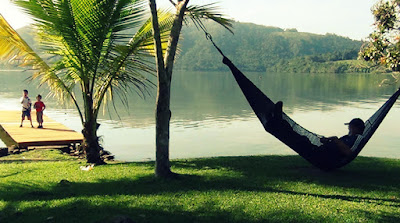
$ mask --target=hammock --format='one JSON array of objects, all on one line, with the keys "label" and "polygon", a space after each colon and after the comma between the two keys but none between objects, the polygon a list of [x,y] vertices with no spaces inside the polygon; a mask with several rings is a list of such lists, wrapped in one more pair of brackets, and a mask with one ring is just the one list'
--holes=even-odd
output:
[{"label": "hammock", "polygon": [[274,103],[243,74],[228,58],[224,56],[223,63],[229,67],[244,95],[255,113],[267,132],[269,132],[312,164],[317,167],[324,170],[331,170],[342,167],[354,160],[372,136],[391,108],[396,101],[400,94],[400,89],[395,92],[383,105],[380,109],[373,114],[365,123],[365,128],[363,134],[358,136],[351,149],[353,153],[349,156],[344,157],[336,151],[336,144],[332,143],[326,143],[324,144],[320,141],[323,136],[313,133],[304,128],[298,124],[282,111],[282,102]]}]

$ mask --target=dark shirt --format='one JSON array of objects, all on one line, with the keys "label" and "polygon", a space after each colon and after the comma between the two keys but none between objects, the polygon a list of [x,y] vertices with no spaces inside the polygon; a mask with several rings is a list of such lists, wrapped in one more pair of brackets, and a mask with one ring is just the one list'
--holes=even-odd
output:
[{"label": "dark shirt", "polygon": [[353,136],[346,135],[340,138],[339,140],[340,140],[349,147],[351,148],[354,144],[358,136],[357,134],[355,135],[351,135]]}]

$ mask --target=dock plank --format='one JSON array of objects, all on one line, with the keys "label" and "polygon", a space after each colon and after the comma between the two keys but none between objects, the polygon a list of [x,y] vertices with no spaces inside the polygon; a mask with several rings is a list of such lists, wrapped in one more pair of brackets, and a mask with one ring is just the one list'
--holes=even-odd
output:
[{"label": "dock plank", "polygon": [[[44,115],[44,128],[41,129],[37,128],[32,128],[30,125],[29,120],[24,120],[24,127],[19,127],[20,123],[21,113],[20,111],[0,111],[0,124],[2,128],[6,133],[19,147],[38,146],[61,145],[67,145],[73,143],[81,143],[83,140],[83,136],[82,134],[70,129],[62,124],[55,121]],[[36,116],[35,112],[32,112],[32,119],[35,126],[37,125],[35,120]]]}]

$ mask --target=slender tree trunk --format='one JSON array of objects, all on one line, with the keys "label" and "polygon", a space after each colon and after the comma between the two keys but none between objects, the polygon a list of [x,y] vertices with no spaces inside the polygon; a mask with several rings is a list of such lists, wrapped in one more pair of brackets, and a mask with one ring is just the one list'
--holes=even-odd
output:
[{"label": "slender tree trunk", "polygon": [[97,132],[96,121],[90,121],[85,123],[85,127],[82,131],[83,136],[84,135],[83,147],[85,152],[87,161],[88,163],[101,164],[105,164],[105,162],[101,159],[100,154],[101,147],[100,146],[98,142]]},{"label": "slender tree trunk", "polygon": [[97,122],[97,118],[93,111],[92,107],[93,103],[92,98],[86,95],[85,100],[86,101],[85,120],[84,127],[82,131],[83,137],[84,135],[83,148],[86,156],[87,162],[87,163],[91,163],[100,165],[106,163],[101,159],[100,155],[100,152],[101,148],[99,144],[97,134],[97,130],[99,125]]},{"label": "slender tree trunk", "polygon": [[175,15],[175,16],[168,43],[168,47],[166,51],[164,59],[165,67],[168,76],[170,81],[171,81],[173,69],[174,62],[178,44],[179,39],[183,24],[183,21],[185,14],[186,9],[189,2],[189,0],[180,0],[176,6],[177,11]]},{"label": "slender tree trunk", "polygon": [[155,0],[149,0],[152,17],[153,31],[155,43],[158,83],[156,105],[156,161],[155,172],[156,176],[166,178],[174,176],[170,168],[169,153],[169,145],[170,123],[171,114],[170,107],[170,98],[171,86],[172,70],[178,42],[185,10],[189,0],[180,0],[176,6],[177,10],[174,21],[169,40],[168,47],[166,52],[164,62],[163,59],[161,44],[160,31],[158,22],[157,9]]},{"label": "slender tree trunk", "polygon": [[157,89],[156,108],[155,118],[156,120],[156,158],[155,173],[157,177],[168,177],[173,174],[170,169],[169,156],[169,125],[171,113],[170,110],[170,88],[166,86],[169,85],[169,80],[166,75],[163,59],[161,42],[159,25],[158,21],[157,10],[155,0],[150,0],[150,6],[152,17],[153,31],[156,54],[157,77],[158,79]]},{"label": "slender tree trunk", "polygon": [[158,84],[158,91],[156,103],[156,161],[155,172],[156,176],[165,178],[170,177],[172,173],[170,169],[169,152],[169,135],[170,127],[169,129],[171,115],[170,106],[170,82],[160,81],[159,79]]}]

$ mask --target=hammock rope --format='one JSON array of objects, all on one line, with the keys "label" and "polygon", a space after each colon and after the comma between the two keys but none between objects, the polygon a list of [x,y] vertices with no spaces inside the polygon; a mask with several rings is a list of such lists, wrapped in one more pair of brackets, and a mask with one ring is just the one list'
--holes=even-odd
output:
[{"label": "hammock rope", "polygon": [[226,57],[222,51],[215,43],[212,38],[211,34],[210,34],[205,30],[203,28],[203,30],[205,33],[207,39],[210,40],[213,45],[217,50],[223,57]]},{"label": "hammock rope", "polygon": [[352,152],[351,156],[343,156],[337,150],[337,145],[334,143],[321,143],[322,136],[309,131],[298,124],[282,111],[282,102],[275,103],[269,98],[244,75],[224,54],[220,48],[216,45],[211,36],[207,31],[203,29],[206,35],[206,37],[223,57],[223,63],[229,67],[236,81],[252,109],[264,127],[264,129],[292,149],[309,162],[320,169],[328,171],[342,167],[346,165],[355,159],[375,132],[394,104],[400,95],[400,89],[395,92],[365,123],[366,125],[363,134],[358,136],[356,141],[351,148]]}]

